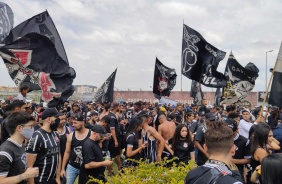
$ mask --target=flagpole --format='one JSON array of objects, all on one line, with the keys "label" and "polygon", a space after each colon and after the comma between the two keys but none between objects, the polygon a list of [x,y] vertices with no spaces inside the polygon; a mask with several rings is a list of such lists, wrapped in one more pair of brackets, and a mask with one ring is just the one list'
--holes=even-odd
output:
[{"label": "flagpole", "polygon": [[263,111],[264,105],[266,101],[268,94],[269,88],[273,78],[275,69],[276,69],[277,64],[278,60],[278,57],[275,63],[274,67],[272,71],[272,73],[269,81],[268,84],[266,91],[266,93],[264,97],[263,104],[262,102],[262,107],[260,112],[260,116],[261,116]]}]

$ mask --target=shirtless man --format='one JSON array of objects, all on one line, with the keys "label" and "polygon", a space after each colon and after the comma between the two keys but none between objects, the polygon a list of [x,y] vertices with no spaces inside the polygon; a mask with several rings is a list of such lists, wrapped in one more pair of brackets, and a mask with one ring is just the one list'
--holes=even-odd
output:
[{"label": "shirtless man", "polygon": [[[143,128],[142,133],[142,144],[147,144],[147,146],[144,150],[144,158],[146,161],[147,159],[149,163],[152,162],[161,162],[161,155],[163,151],[165,143],[165,141],[162,136],[158,133],[154,127],[150,126],[149,125],[149,120],[148,122],[149,117],[146,111],[141,111],[138,115],[138,117],[142,118],[143,122],[142,123]],[[156,150],[157,146],[156,145],[156,140],[158,140],[158,150]]]},{"label": "shirtless man", "polygon": [[[160,114],[158,117],[160,124],[158,128],[158,133],[163,137],[166,142],[167,146],[168,144],[168,143],[173,136],[175,131],[176,127],[175,123],[167,121],[166,116],[164,114]],[[172,156],[167,148],[165,148],[162,155],[162,158],[166,157],[170,159]]]}]

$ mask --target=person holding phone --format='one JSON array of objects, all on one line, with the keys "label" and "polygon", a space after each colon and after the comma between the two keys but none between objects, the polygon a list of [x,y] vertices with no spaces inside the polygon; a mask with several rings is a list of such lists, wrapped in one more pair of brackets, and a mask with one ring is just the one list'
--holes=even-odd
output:
[{"label": "person holding phone", "polygon": [[[135,160],[139,160],[142,158],[141,153],[141,152],[148,144],[145,143],[140,146],[139,146],[138,142],[139,142],[137,134],[139,133],[142,127],[142,120],[140,117],[136,117],[131,120],[131,121],[125,135],[125,143],[126,147],[125,148],[126,158],[134,159]],[[135,166],[137,165],[137,163],[132,161],[126,160],[122,165],[124,166],[122,167]]]}]

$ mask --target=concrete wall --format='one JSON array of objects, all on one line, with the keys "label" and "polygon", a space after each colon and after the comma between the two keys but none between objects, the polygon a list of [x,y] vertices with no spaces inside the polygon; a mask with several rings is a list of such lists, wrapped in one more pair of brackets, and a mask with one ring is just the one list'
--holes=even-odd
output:
[{"label": "concrete wall", "polygon": [[[114,94],[114,100],[120,102],[118,101],[122,100],[126,102],[135,102],[140,100],[143,101],[151,102],[155,102],[156,100],[152,91],[115,91]],[[182,103],[186,103],[190,104],[193,102],[193,98],[190,97],[190,92],[185,91],[173,91],[170,95],[170,97],[166,97],[166,98],[177,101]],[[253,106],[257,105],[258,96],[257,98],[257,92],[250,92],[246,100],[250,101]],[[215,92],[204,92],[204,98],[207,99],[209,105],[214,103]]]}]

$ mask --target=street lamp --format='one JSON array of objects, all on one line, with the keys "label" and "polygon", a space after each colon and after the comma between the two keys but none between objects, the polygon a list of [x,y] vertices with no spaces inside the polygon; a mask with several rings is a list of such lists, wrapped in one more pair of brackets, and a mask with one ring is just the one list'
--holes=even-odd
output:
[{"label": "street lamp", "polygon": [[266,77],[265,81],[266,79],[265,84],[265,89],[268,90],[267,87],[267,71],[268,73],[267,68],[267,54],[268,52],[272,52],[274,50],[268,50],[270,51],[266,51],[266,71],[265,69],[266,73]]}]

